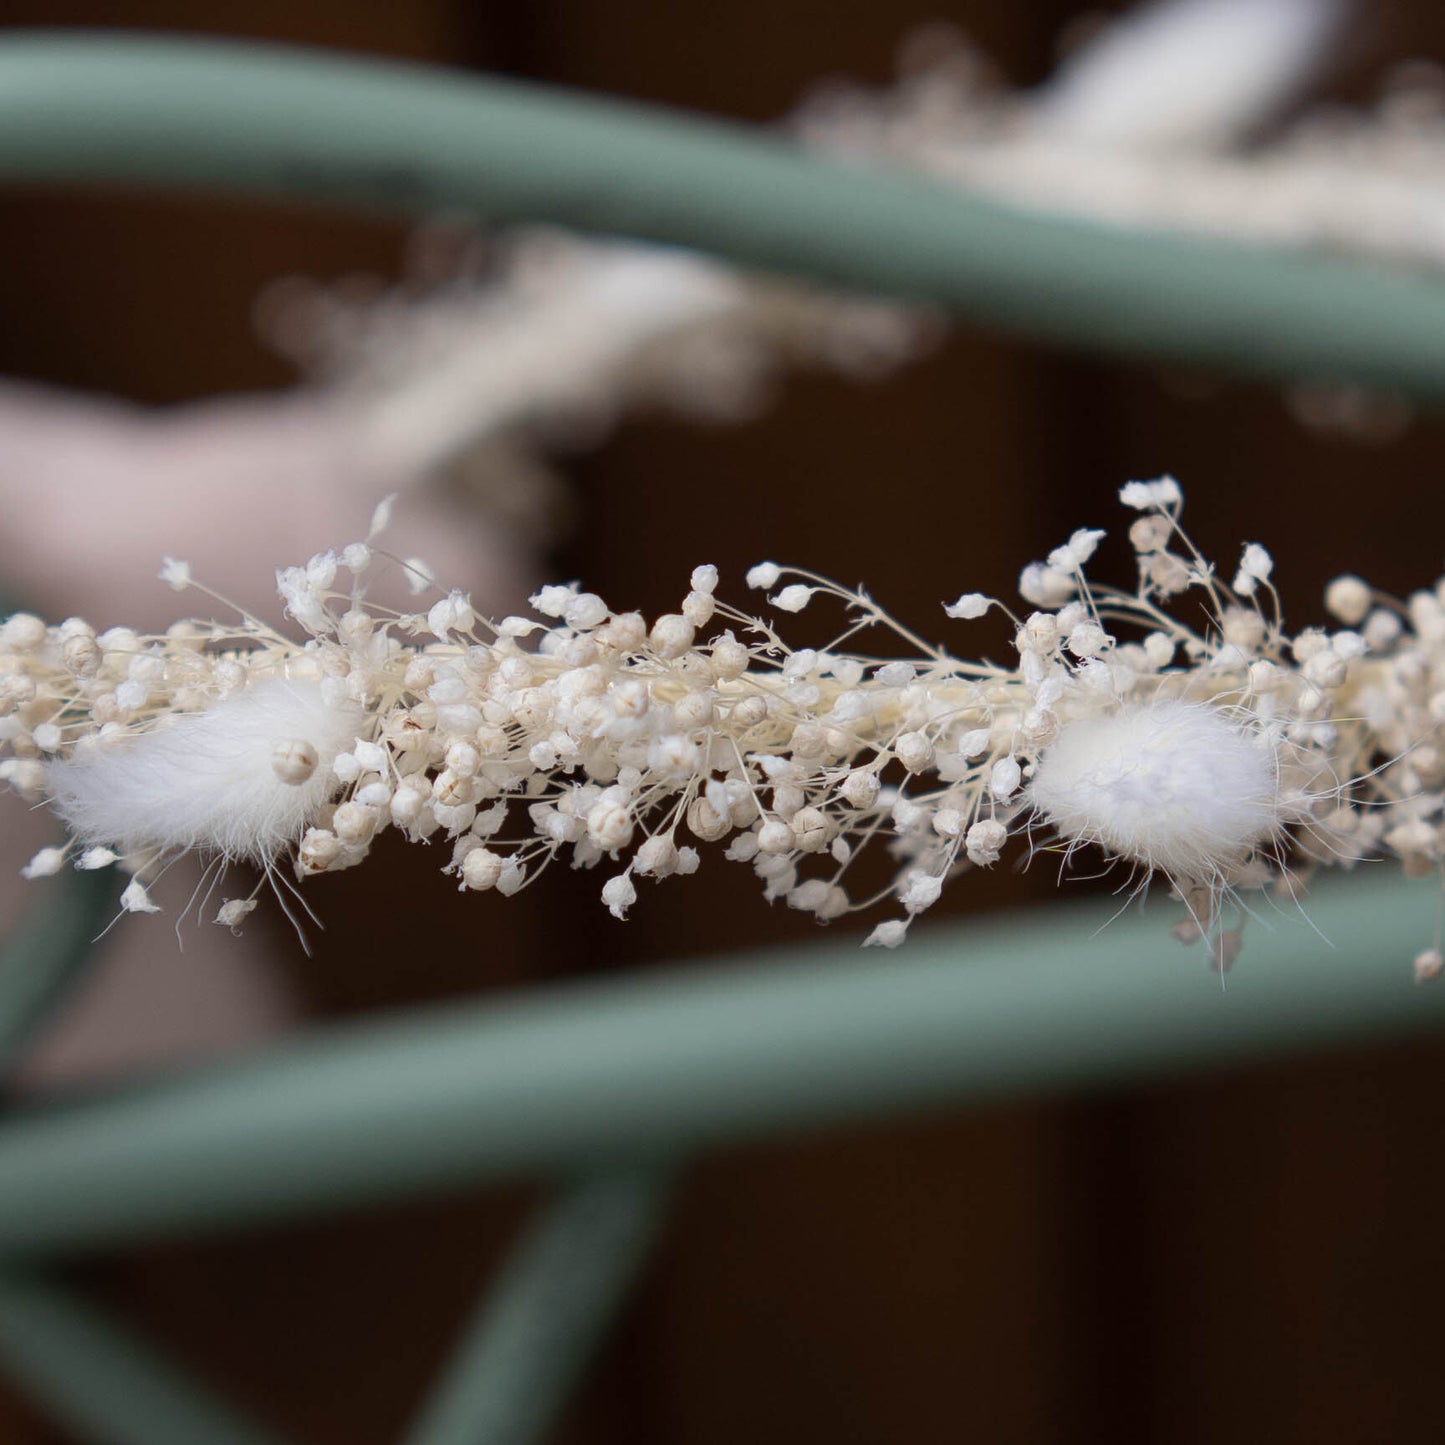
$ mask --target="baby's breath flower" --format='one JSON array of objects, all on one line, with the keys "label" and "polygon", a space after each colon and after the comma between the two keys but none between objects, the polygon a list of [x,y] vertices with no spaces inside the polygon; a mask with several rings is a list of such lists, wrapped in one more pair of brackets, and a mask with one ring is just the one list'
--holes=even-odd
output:
[{"label": "baby's breath flower", "polygon": [[[1390,851],[1410,875],[1439,874],[1444,847],[1445,591],[1419,591],[1403,607],[1348,575],[1331,584],[1326,606],[1345,627],[1284,632],[1273,603],[1270,554],[1251,542],[1228,588],[1179,530],[1179,485],[1168,477],[1123,488],[1140,575],[1134,594],[1093,586],[1085,574],[1103,534],[1083,528],[1022,574],[1016,667],[963,660],[924,645],[867,597],[810,574],[762,562],[746,578],[784,613],[829,604],[846,611],[835,643],[793,650],[771,626],[730,605],[710,563],[692,569],[679,611],[647,621],[572,583],[541,588],[529,599],[538,616],[485,623],[458,590],[435,598],[425,613],[388,611],[337,577],[369,570],[373,537],[277,572],[278,589],[307,639],[300,645],[256,623],[180,623],[156,637],[15,613],[0,628],[0,780],[27,799],[49,799],[73,837],[33,857],[24,876],[118,865],[132,875],[120,899],[124,911],[157,911],[146,886],[174,853],[196,849],[309,877],[358,865],[386,830],[441,846],[442,869],[465,891],[514,895],[560,857],[584,869],[615,859],[601,901],[620,920],[638,903],[637,879],[670,880],[696,872],[705,846],[753,869],[766,895],[826,923],[872,903],[848,892],[863,843],[886,836],[899,868],[889,895],[902,915],[877,924],[866,942],[894,948],[957,872],[996,865],[1016,833],[1053,831],[1067,855],[1088,845],[1171,883],[1214,967],[1228,967],[1241,942],[1223,907],[1242,888],[1298,889],[1311,867]],[[1194,587],[1208,596],[1199,630],[1165,611],[1167,598]],[[969,592],[944,609],[952,619],[976,619],[1000,602]],[[253,910],[255,897],[225,900],[215,921],[234,928]],[[844,643],[869,627],[893,642],[852,655]],[[434,585],[429,568],[413,560],[404,571],[421,592]],[[167,562],[162,579],[193,585],[182,564]]]}]

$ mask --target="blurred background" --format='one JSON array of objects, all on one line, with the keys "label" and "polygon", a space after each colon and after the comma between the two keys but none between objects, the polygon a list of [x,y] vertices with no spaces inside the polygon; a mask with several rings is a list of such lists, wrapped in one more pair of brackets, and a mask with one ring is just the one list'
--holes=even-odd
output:
[{"label": "blurred background", "polygon": [[[1435,1136],[1445,1045],[1414,1042],[1080,1098],[1051,1098],[732,1150],[693,1165],[651,1265],[557,1439],[569,1445],[781,1445],[785,1442],[1400,1440],[1438,1439],[1438,1302],[1445,1294]],[[1267,386],[1039,349],[970,327],[859,315],[788,340],[770,366],[726,346],[689,353],[695,389],[736,395],[730,419],[695,417],[699,405],[616,405],[583,389],[531,442],[451,446],[400,499],[397,540],[498,613],[516,611],[537,581],[579,578],[616,608],[673,611],[695,563],[717,563],[734,598],[746,567],[767,556],[863,584],[906,623],[943,638],[938,602],[970,589],[1011,596],[1019,567],[1085,524],[1123,530],[1113,499],[1122,481],[1173,471],[1186,486],[1188,527],[1204,553],[1229,567],[1246,539],[1270,546],[1292,624],[1323,622],[1322,586],[1345,570],[1400,594],[1434,581],[1445,563],[1444,423],[1385,398]],[[179,553],[239,600],[265,600],[272,568],[363,535],[376,496],[396,482],[358,442],[369,372],[358,358],[405,302],[466,303],[477,264],[549,276],[544,243],[525,265],[449,231],[217,198],[11,187],[0,193],[0,577],[46,615],[160,624],[176,600],[151,578],[163,552]],[[243,939],[191,927],[182,953],[164,922],[126,917],[102,966],[41,1041],[14,1088],[35,1089],[243,1050],[312,1022],[524,987],[543,980],[665,965],[818,935],[811,919],[763,903],[751,873],[708,856],[698,877],[643,892],[626,925],[605,916],[594,876],[557,871],[515,899],[458,897],[434,851],[393,845],[359,870],[307,885],[326,927],[307,958],[274,908],[254,914]],[[762,122],[780,121],[830,75],[877,89],[894,84],[900,47],[927,21],[954,25],[998,74],[980,90],[1008,126],[1013,93],[1041,85],[1117,6],[948,0],[926,7],[536,0],[529,5],[301,0],[233,7],[167,0],[120,4],[7,1],[4,25],[117,26],[281,40],[496,72]],[[533,1194],[491,1191],[217,1239],[179,1240],[78,1265],[74,1276],[261,1419],[316,1445],[369,1445],[396,1439]],[[1345,12],[1327,43],[1219,148],[1246,155],[1327,106],[1376,117],[1391,84],[1429,120],[1433,72],[1399,64],[1445,56],[1445,11],[1425,0],[1380,0]],[[1055,897],[1054,877],[1003,870],[946,889],[940,910],[959,915]],[[0,1385],[0,1440],[55,1445],[66,1438]],[[910,65],[959,52],[937,28],[904,52]],[[48,834],[39,817],[13,843],[11,875]],[[1161,967],[1204,969],[1163,935]],[[1115,544],[1099,569],[1130,581],[1128,555]],[[1206,145],[1159,163],[1179,179]],[[217,508],[245,489],[245,526]],[[1221,84],[1249,58],[1221,56]]]}]

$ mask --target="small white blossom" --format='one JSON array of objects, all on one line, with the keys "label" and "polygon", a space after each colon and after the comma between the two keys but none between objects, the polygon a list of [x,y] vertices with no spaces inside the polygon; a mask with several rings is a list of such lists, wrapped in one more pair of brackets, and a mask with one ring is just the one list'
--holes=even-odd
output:
[{"label": "small white blossom", "polygon": [[227,927],[235,931],[245,919],[258,906],[256,899],[224,899],[214,920],[216,924]]},{"label": "small white blossom", "polygon": [[1268,550],[1256,543],[1250,543],[1244,547],[1240,565],[1233,583],[1233,590],[1242,596],[1251,596],[1261,582],[1267,582],[1273,570],[1273,562]]},{"label": "small white blossom", "polygon": [[185,561],[166,556],[157,577],[173,590],[180,591],[191,585],[193,580],[190,564]]},{"label": "small white blossom", "polygon": [[1072,534],[1068,543],[1050,552],[1048,559],[1049,566],[1066,571],[1081,570],[1096,551],[1098,543],[1106,534],[1103,530],[1079,529]]},{"label": "small white blossom", "polygon": [[766,590],[775,586],[781,575],[781,570],[774,562],[765,562],[754,565],[745,575],[746,584],[751,590]]},{"label": "small white blossom", "polygon": [[991,771],[989,789],[992,796],[1000,801],[1007,801],[1017,792],[1021,779],[1021,769],[1017,761],[1011,757],[1006,757],[995,763]]},{"label": "small white blossom", "polygon": [[427,625],[433,635],[441,641],[447,641],[452,632],[468,632],[476,619],[469,597],[454,589],[448,596],[432,606],[427,615]]},{"label": "small white blossom", "polygon": [[404,560],[402,564],[408,590],[412,596],[420,596],[437,585],[435,569],[424,558],[412,557]]},{"label": "small white blossom", "polygon": [[946,615],[954,620],[972,620],[984,616],[992,600],[980,592],[962,594],[953,604],[943,604]]},{"label": "small white blossom", "polygon": [[1121,488],[1119,495],[1120,503],[1132,509],[1142,511],[1175,507],[1182,504],[1182,492],[1176,480],[1167,475],[1152,481],[1131,481]]},{"label": "small white blossom", "polygon": [[152,901],[146,888],[138,879],[132,879],[121,894],[120,901],[122,909],[129,912],[139,912],[152,913],[160,911],[159,906]]},{"label": "small white blossom", "polygon": [[620,920],[625,920],[628,908],[637,900],[637,892],[628,874],[624,872],[608,880],[601,890],[602,901],[607,907],[612,916]]},{"label": "small white blossom", "polygon": [[1025,600],[1040,608],[1052,608],[1060,606],[1075,595],[1077,584],[1075,577],[1068,572],[1052,565],[1035,562],[1025,567],[1021,573],[1018,584],[1018,591]]},{"label": "small white blossom", "polygon": [[870,933],[864,942],[864,947],[881,947],[891,949],[898,947],[905,941],[908,925],[905,920],[887,920],[878,924]]},{"label": "small white blossom", "polygon": [[915,870],[908,875],[899,891],[900,900],[907,911],[911,914],[921,912],[932,906],[941,895],[942,878]]},{"label": "small white blossom", "polygon": [[978,866],[989,866],[997,862],[1007,838],[1007,829],[995,819],[985,819],[975,822],[969,829],[964,839],[968,858]]},{"label": "small white blossom", "polygon": [[783,611],[794,613],[801,612],[808,604],[817,589],[795,583],[783,588],[779,593],[769,599],[774,606]]},{"label": "small white blossom", "polygon": [[22,877],[28,880],[57,874],[63,865],[65,857],[65,849],[56,847],[46,847],[38,851],[20,871]]}]

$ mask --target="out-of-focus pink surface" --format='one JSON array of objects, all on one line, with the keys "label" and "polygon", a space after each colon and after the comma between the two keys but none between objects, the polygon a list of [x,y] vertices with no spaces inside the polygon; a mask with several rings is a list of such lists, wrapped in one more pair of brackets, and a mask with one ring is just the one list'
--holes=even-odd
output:
[{"label": "out-of-focus pink surface", "polygon": [[[470,589],[483,612],[513,611],[529,587],[528,563],[482,515],[378,467],[364,451],[355,418],[337,404],[299,394],[227,398],[156,411],[120,402],[11,383],[0,385],[0,576],[9,592],[52,621],[79,614],[101,628],[120,624],[157,632],[182,616],[219,612],[202,593],[176,594],[155,578],[165,554],[189,561],[197,578],[233,602],[286,629],[274,582],[275,568],[365,537],[375,504],[388,492],[402,491],[383,545],[400,555],[425,557],[445,584]],[[72,1082],[237,1050],[287,1026],[299,1003],[275,948],[279,912],[269,898],[239,938],[211,924],[220,895],[250,889],[250,877],[218,890],[206,913],[183,923],[184,952],[173,925],[199,874],[198,864],[185,859],[161,885],[165,914],[121,918],[91,973],[60,1014],[43,1028],[18,1077],[26,1085]],[[48,814],[8,795],[0,799],[0,937],[27,907],[42,906],[63,887],[63,878],[22,881],[18,869],[62,830]]]}]

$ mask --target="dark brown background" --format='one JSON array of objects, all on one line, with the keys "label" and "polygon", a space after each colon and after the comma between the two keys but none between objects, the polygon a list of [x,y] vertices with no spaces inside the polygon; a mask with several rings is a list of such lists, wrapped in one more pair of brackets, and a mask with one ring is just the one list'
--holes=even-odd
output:
[{"label": "dark brown background", "polygon": [[[560,1437],[570,1445],[696,1445],[990,1441],[1326,1442],[1439,1439],[1439,1308],[1445,1292],[1437,1134],[1444,1047],[1417,1043],[1088,1098],[1027,1103],[730,1152],[696,1166],[645,1281]],[[690,564],[705,557],[732,574],[766,554],[861,580],[911,622],[931,626],[939,596],[1009,588],[1019,566],[1080,524],[1112,525],[1119,482],[1173,469],[1189,488],[1191,527],[1206,553],[1230,559],[1243,538],[1269,543],[1296,620],[1316,619],[1322,583],[1347,567],[1399,591],[1434,579],[1441,567],[1440,419],[1419,419],[1401,441],[1379,448],[1301,430],[1271,391],[1227,384],[1196,398],[1151,371],[1031,350],[963,328],[929,361],[867,392],[821,378],[792,380],[767,418],[743,430],[641,421],[574,466],[582,525],[553,563],[622,606],[673,608]],[[179,1242],[90,1264],[75,1273],[260,1417],[314,1445],[378,1445],[396,1438],[526,1199],[488,1193],[217,1241]],[[1017,82],[1038,79],[1075,4],[956,0],[933,9],[735,0],[724,6],[625,0],[468,5],[459,2],[7,3],[0,22],[220,30],[483,67],[759,120],[781,115],[810,80],[834,71],[880,81],[906,28],[941,12],[963,24]],[[147,197],[32,194],[0,198],[0,371],[159,402],[286,383],[288,373],[250,338],[248,311],[259,286],[282,272],[391,271],[402,246],[399,228],[260,206]],[[513,901],[458,898],[427,861],[391,856],[397,907],[377,910],[374,877],[318,890],[331,929],[316,958],[293,962],[318,1019],[815,934],[798,916],[764,907],[746,870],[708,866],[692,886],[650,890],[625,929],[598,916],[594,878],[559,877]],[[1431,0],[1375,4],[1327,86],[1358,96],[1389,57],[1441,54],[1445,20]],[[1022,899],[1041,882],[1004,875],[953,889],[952,911]],[[16,1400],[0,1398],[0,1440],[48,1445],[63,1438]]]}]

